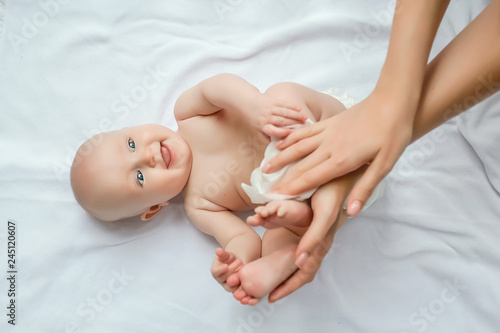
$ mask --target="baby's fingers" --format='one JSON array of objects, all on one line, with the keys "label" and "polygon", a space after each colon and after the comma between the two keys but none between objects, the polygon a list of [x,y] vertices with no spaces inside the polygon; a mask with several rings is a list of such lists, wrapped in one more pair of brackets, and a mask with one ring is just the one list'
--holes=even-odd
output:
[{"label": "baby's fingers", "polygon": [[270,117],[267,121],[271,123],[278,126],[287,126],[295,124],[304,124],[307,119],[307,115],[300,112],[300,108],[296,107],[292,107],[284,105],[274,105],[269,109],[268,114]]},{"label": "baby's fingers", "polygon": [[220,283],[222,283],[224,282],[226,278],[225,275],[228,271],[229,269],[229,265],[225,264],[213,264],[211,268],[211,273],[214,278]]},{"label": "baby's fingers", "polygon": [[230,275],[235,273],[236,272],[243,266],[243,261],[242,263],[241,259],[235,259],[228,267],[228,273],[226,277],[226,278]]},{"label": "baby's fingers", "polygon": [[220,262],[226,263],[228,264],[235,259],[235,255],[229,252],[228,252],[221,248],[217,248],[215,252],[215,253],[218,258]]},{"label": "baby's fingers", "polygon": [[278,127],[271,124],[266,124],[263,128],[263,133],[270,137],[282,138],[285,137],[291,133],[292,131],[291,129],[284,127]]},{"label": "baby's fingers", "polygon": [[291,120],[295,120],[299,122],[304,123],[307,119],[307,118],[306,114],[300,112],[301,109],[298,107],[282,106],[278,106],[273,113],[283,118],[286,118]]},{"label": "baby's fingers", "polygon": [[297,105],[293,105],[283,101],[280,102],[276,103],[276,107],[280,108],[284,110],[288,110],[297,113],[301,111],[301,107]]}]

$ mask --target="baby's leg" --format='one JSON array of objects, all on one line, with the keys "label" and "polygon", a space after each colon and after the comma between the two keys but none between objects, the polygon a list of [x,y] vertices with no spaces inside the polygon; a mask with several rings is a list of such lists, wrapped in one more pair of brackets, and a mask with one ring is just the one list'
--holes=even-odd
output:
[{"label": "baby's leg", "polygon": [[243,304],[254,305],[258,303],[260,299],[268,294],[297,270],[295,264],[295,254],[299,240],[306,228],[279,228],[266,231],[262,240],[262,256],[261,258],[247,264],[240,269],[237,274],[241,286],[233,293],[234,297]]},{"label": "baby's leg", "polygon": [[293,200],[277,200],[269,202],[265,205],[257,207],[254,215],[247,218],[247,223],[252,226],[257,226],[259,225],[269,229],[288,226],[307,227],[309,226],[312,219],[312,211],[309,204],[305,202]]}]

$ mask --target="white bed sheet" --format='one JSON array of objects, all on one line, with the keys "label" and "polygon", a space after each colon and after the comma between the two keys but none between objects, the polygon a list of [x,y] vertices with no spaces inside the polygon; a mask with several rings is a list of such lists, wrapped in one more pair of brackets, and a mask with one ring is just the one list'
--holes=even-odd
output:
[{"label": "white bed sheet", "polygon": [[[151,222],[145,223],[132,219],[115,224],[101,223],[91,218],[75,203],[69,184],[69,167],[77,146],[96,132],[154,121],[175,128],[172,109],[178,94],[206,77],[222,72],[239,74],[262,90],[279,81],[293,81],[321,90],[339,86],[359,100],[372,90],[384,60],[395,1],[288,1],[254,1],[232,0],[200,1],[135,1],[7,0],[0,50],[0,266],[8,277],[7,257],[8,221],[16,222],[16,327],[7,323],[10,285],[6,278],[0,279],[0,332],[407,332],[498,332],[500,324],[497,314],[500,301],[500,230],[498,226],[500,212],[498,144],[490,145],[500,125],[498,96],[437,129],[409,147],[388,178],[387,194],[359,217],[349,220],[339,233],[315,280],[281,302],[271,305],[264,301],[255,307],[241,306],[212,279],[209,269],[217,243],[190,224],[178,199]],[[435,54],[484,8],[488,1],[452,1],[438,35],[431,55]]]}]

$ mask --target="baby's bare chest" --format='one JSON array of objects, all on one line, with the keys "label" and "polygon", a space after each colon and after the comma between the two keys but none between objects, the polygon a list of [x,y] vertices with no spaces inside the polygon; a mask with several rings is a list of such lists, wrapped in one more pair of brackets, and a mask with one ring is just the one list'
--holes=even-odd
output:
[{"label": "baby's bare chest", "polygon": [[186,194],[190,196],[192,200],[207,200],[215,204],[234,211],[249,209],[253,206],[241,187],[241,183],[250,183],[251,172],[260,165],[266,147],[268,143],[268,139],[238,119],[230,119],[211,117],[200,117],[189,124],[185,123],[179,129],[180,134],[185,138],[192,150],[193,160],[192,170],[188,184]]}]

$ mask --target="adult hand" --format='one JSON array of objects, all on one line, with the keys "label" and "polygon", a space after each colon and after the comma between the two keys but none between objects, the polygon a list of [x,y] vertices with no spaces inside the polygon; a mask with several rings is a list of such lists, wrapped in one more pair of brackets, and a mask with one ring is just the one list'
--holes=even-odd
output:
[{"label": "adult hand", "polygon": [[354,188],[349,198],[347,211],[350,216],[357,215],[371,195],[376,186],[390,171],[411,140],[414,114],[417,107],[418,99],[410,99],[388,87],[377,87],[366,99],[336,116],[295,131],[282,140],[277,141],[277,148],[283,150],[262,169],[265,173],[275,172],[290,163],[302,158],[283,178],[273,190],[279,193],[297,195],[359,168],[364,165],[369,164],[368,168]]},{"label": "adult hand", "polygon": [[427,1],[397,0],[386,59],[375,89],[367,98],[350,109],[332,118],[295,132],[285,138],[279,148],[285,150],[277,156],[262,171],[273,172],[302,157],[308,156],[296,165],[273,190],[286,194],[299,194],[366,164],[371,164],[349,197],[348,214],[352,216],[357,215],[381,179],[388,173],[411,140],[413,122],[420,98],[429,54],[435,34],[450,0]]},{"label": "adult hand", "polygon": [[314,194],[311,199],[311,205],[313,212],[313,219],[310,226],[299,243],[296,254],[298,258],[296,263],[299,268],[292,276],[270,293],[268,298],[269,302],[274,302],[285,297],[313,280],[324,258],[329,251],[333,242],[335,234],[343,224],[348,216],[342,208],[344,202],[349,192],[357,179],[363,170],[363,169],[353,172],[340,178],[334,180],[320,187]]}]

